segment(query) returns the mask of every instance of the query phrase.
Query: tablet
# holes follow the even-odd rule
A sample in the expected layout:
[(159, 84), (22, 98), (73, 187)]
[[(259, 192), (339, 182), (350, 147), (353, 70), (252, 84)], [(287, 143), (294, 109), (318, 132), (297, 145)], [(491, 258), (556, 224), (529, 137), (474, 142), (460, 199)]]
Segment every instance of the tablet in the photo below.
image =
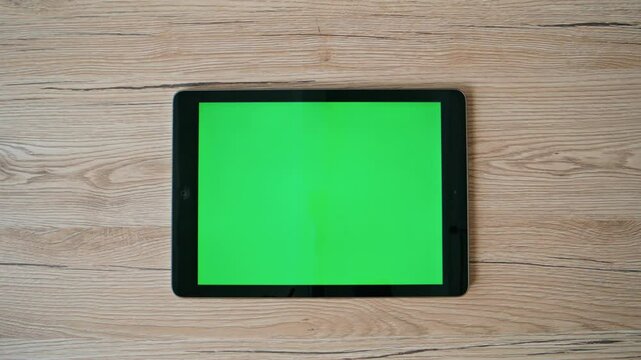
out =
[(468, 285), (466, 122), (464, 95), (458, 90), (269, 90), (265, 91), (181, 91), (174, 96), (173, 140), (172, 281), (174, 293), (180, 296), (252, 297), (257, 296), (295, 297), (350, 296), (451, 296), (464, 294)]

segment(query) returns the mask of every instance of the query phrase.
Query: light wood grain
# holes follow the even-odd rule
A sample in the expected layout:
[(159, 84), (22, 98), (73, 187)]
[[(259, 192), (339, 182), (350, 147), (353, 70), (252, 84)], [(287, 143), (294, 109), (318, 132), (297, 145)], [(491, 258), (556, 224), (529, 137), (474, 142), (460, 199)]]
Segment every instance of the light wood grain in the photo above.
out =
[[(629, 359), (641, 356), (641, 1), (367, 1), (158, 1), (0, 1), (0, 358), (60, 358), (454, 358)], [(170, 220), (171, 96), (180, 89), (310, 88), (424, 88), (458, 87), (469, 97), (471, 288), (462, 298), (328, 299), (179, 299), (170, 290)]]

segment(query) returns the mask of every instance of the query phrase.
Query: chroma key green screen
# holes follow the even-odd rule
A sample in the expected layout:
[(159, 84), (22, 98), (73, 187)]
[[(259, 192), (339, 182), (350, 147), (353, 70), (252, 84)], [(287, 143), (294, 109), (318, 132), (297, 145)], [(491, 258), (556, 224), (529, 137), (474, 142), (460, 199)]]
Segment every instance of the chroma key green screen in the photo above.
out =
[(198, 228), (197, 277), (199, 285), (376, 285), (443, 284), (441, 161), (441, 105), (437, 102), (211, 102), (199, 104), (198, 175)]

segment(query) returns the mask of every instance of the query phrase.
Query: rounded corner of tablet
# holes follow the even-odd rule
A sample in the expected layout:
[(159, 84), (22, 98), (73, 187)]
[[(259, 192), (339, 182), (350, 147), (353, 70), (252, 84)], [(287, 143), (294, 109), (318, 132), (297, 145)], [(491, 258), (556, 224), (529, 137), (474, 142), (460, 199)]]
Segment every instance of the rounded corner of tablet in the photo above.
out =
[(465, 93), (462, 89), (457, 89), (452, 89), (450, 90), (453, 98), (456, 100), (457, 100), (464, 104), (466, 103), (467, 97)]
[(189, 293), (185, 290), (185, 288), (181, 286), (178, 280), (174, 278), (172, 278), (172, 283), (171, 285), (172, 291), (176, 296), (181, 297), (188, 297)]
[(469, 285), (470, 284), (466, 283), (459, 288), (455, 289), (455, 290), (451, 295), (451, 296), (456, 297), (460, 297), (465, 296), (469, 289)]
[(179, 90), (173, 94), (173, 102), (175, 106), (182, 98), (186, 97), (189, 92), (188, 90)]

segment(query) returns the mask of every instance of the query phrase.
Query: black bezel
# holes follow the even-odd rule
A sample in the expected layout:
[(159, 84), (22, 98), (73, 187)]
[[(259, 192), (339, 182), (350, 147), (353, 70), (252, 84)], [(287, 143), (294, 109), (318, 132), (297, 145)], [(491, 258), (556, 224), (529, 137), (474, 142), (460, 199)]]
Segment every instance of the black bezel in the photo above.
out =
[[(463, 93), (457, 90), (244, 90), (240, 91), (182, 91), (175, 94), (173, 106), (173, 177), (172, 200), (172, 287), (175, 294), (179, 296), (252, 297), (319, 297), (342, 296), (457, 296), (465, 293), (468, 285), (467, 176), (467, 157), (465, 99)], [(266, 286), (230, 285), (197, 285), (197, 206), (198, 190), (197, 183), (198, 145), (198, 103), (203, 102), (267, 102), (272, 101), (369, 101), (373, 102), (388, 101), (399, 101), (442, 102), (442, 135), (443, 231), (443, 268), (444, 281), (442, 285), (271, 285)]]

